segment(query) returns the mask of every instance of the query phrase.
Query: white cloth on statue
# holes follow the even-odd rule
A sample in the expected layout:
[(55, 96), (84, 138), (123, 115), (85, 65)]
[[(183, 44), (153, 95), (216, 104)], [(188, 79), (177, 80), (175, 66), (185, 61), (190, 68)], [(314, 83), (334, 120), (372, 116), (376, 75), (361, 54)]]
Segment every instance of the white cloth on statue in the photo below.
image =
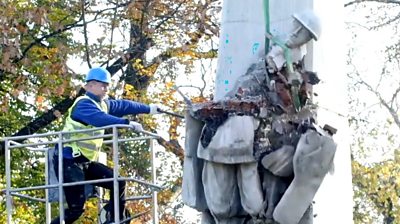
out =
[(241, 221), (237, 217), (247, 213), (254, 216), (258, 215), (261, 211), (263, 206), (263, 198), (260, 181), (257, 169), (257, 162), (231, 165), (205, 161), (203, 172), (203, 183), (208, 206), (217, 223), (236, 223)]
[(197, 210), (203, 212), (207, 210), (207, 205), (204, 193), (202, 182), (202, 173), (204, 160), (197, 157), (197, 149), (199, 142), (199, 140), (204, 123), (200, 121), (195, 119), (187, 112), (185, 115), (186, 130), (185, 141), (185, 151), (183, 176), (182, 185), (182, 200), (184, 204)]
[(231, 116), (220, 126), (206, 148), (203, 148), (200, 143), (197, 153), (198, 157), (209, 161), (227, 164), (233, 164), (255, 162), (255, 159), (253, 155), (254, 131), (258, 127), (258, 122), (253, 116)]
[[(298, 224), (311, 203), (326, 174), (331, 168), (336, 150), (336, 144), (330, 136), (324, 136), (313, 130), (309, 130), (304, 134), (301, 137), (297, 145), (293, 161), (294, 175), (295, 175), (294, 179), (276, 207), (273, 214), (274, 220), (282, 224)], [(287, 211), (291, 211), (289, 216)]]
[[(284, 50), (279, 46), (277, 45), (273, 45), (268, 53), (266, 57), (267, 65), (267, 69), (271, 72), (276, 72), (281, 70), (286, 63), (286, 59), (284, 54)], [(296, 48), (290, 49), (292, 63), (297, 63), (303, 59), (303, 58), (307, 53), (307, 49), (305, 44), (301, 46)]]

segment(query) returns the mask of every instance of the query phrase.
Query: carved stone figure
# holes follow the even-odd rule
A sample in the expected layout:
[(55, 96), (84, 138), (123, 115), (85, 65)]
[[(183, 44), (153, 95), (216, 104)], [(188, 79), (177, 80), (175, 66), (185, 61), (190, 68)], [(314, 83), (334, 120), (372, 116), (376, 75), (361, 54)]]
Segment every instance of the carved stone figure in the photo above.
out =
[[(306, 71), (303, 61), (306, 52), (306, 43), (313, 39), (318, 41), (321, 31), (319, 19), (310, 11), (293, 14), (293, 24), (292, 31), (284, 42), (270, 35), (269, 37), (274, 43), (266, 56), (268, 75), (271, 81), (270, 90), (276, 92), (280, 99), (285, 112), (280, 116), (276, 116), (271, 123), (271, 129), (267, 134), (270, 144), (265, 156), (261, 158), (261, 164), (264, 169), (259, 172), (263, 173), (264, 205), (264, 215), (268, 220), (272, 219), (283, 224), (312, 224), (312, 199), (317, 191), (313, 187), (304, 187), (302, 192), (298, 191), (300, 187), (294, 184), (299, 177), (306, 182), (316, 182), (319, 188), (320, 181), (314, 180), (312, 176), (304, 177), (299, 176), (299, 169), (304, 169), (314, 163), (320, 163), (327, 158), (330, 164), (336, 148), (330, 149), (329, 153), (322, 154), (320, 158), (316, 158), (300, 165), (294, 164), (294, 160), (298, 158), (304, 146), (299, 146), (299, 142), (310, 130), (315, 129), (316, 109), (311, 101), (312, 93), (312, 86), (319, 82), (317, 75), (312, 72)], [(320, 176), (325, 177), (326, 171), (320, 169)], [(290, 203), (295, 204), (292, 199), (299, 203), (291, 207)], [(294, 198), (290, 192), (294, 192), (298, 198)], [(291, 199), (287, 199), (290, 194)]]
[[(320, 133), (314, 130), (309, 130), (302, 135), (297, 145), (296, 151), (293, 159), (294, 175), (294, 179), (276, 207), (273, 214), (274, 219), (280, 223), (285, 224), (297, 224), (301, 219), (310, 205), (322, 181), (332, 166), (334, 155), (336, 151), (336, 145), (328, 134), (324, 132)], [(288, 211), (290, 211), (290, 215), (288, 215)]]
[(186, 148), (183, 185), (183, 202), (203, 212), (203, 223), (255, 223), (312, 224), (312, 200), (322, 181), (332, 164), (336, 146), (328, 132), (320, 128), (316, 122), (316, 107), (312, 102), (312, 86), (319, 82), (318, 74), (306, 70), (303, 61), (306, 51), (306, 43), (313, 39), (318, 40), (321, 31), (318, 18), (311, 12), (294, 13), (293, 29), (284, 42), (268, 34), (273, 43), (265, 58), (250, 66), (246, 73), (239, 78), (231, 91), (226, 94), (224, 99), (218, 102), (208, 102), (191, 106), (186, 123)]

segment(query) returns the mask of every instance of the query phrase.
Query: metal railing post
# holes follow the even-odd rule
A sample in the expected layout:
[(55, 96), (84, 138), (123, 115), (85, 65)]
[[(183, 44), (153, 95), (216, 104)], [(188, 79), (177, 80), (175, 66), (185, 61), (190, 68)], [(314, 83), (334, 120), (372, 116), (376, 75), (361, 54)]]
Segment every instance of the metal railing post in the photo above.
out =
[(11, 153), (9, 147), (10, 144), (8, 140), (5, 140), (5, 151), (6, 179), (6, 200), (7, 220), (7, 224), (11, 224), (12, 222), (12, 210), (11, 191), (10, 193), (11, 187)]
[[(45, 198), (46, 200), (45, 205), (46, 223), (47, 224), (49, 224), (51, 221), (51, 205), (49, 201), (49, 190), (47, 187), (45, 190)], [(50, 167), (49, 166), (49, 162), (48, 164), (49, 159), (53, 159), (51, 158), (49, 158), (49, 150), (46, 150), (45, 153), (45, 184), (47, 185), (51, 184), (49, 182), (50, 177), (49, 172)]]
[[(98, 204), (97, 202), (98, 211), (101, 212), (101, 210), (106, 203), (104, 203), (103, 199), (105, 194), (104, 192), (104, 188), (99, 188), (101, 189), (97, 189), (98, 197)], [(107, 154), (104, 152), (99, 152), (99, 156), (98, 161), (99, 162), (105, 165), (107, 165)], [(100, 217), (97, 221), (97, 224), (102, 224)]]
[[(155, 161), (156, 157), (154, 148), (153, 143), (154, 140), (153, 139), (149, 139), (150, 143), (151, 159), (151, 163), (152, 175), (151, 173), (152, 179), (152, 183), (155, 184), (156, 184), (157, 177), (156, 174), (156, 170)], [(158, 208), (157, 193), (158, 192), (153, 189), (152, 190), (152, 194), (153, 212), (152, 210), (153, 216), (153, 224), (157, 224), (159, 223), (158, 214)]]
[(60, 223), (64, 223), (64, 198), (63, 185), (64, 181), (63, 172), (63, 135), (61, 131), (58, 136), (59, 137), (57, 149), (58, 149), (58, 179), (59, 201), (59, 215)]
[(119, 159), (118, 140), (118, 136), (117, 127), (113, 126), (113, 141), (112, 145), (113, 149), (113, 164), (114, 162), (113, 174), (114, 202), (114, 219), (115, 223), (120, 223), (119, 210), (119, 189), (118, 185), (119, 185), (118, 179), (119, 175)]

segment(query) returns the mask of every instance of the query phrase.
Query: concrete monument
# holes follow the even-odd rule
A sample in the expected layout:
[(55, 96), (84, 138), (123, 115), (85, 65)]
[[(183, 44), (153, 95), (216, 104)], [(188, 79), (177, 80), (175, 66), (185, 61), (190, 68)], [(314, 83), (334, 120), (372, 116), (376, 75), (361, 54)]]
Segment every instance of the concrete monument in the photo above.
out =
[(224, 95), (205, 103), (189, 105), (186, 117), (186, 136), (183, 187), (183, 202), (203, 213), (202, 223), (256, 223), (307, 224), (312, 223), (312, 204), (313, 198), (326, 174), (333, 165), (333, 160), (336, 148), (331, 136), (334, 131), (321, 128), (316, 122), (316, 106), (312, 102), (312, 86), (320, 82), (317, 74), (305, 68), (303, 61), (307, 53), (305, 45), (313, 39), (318, 40), (321, 30), (318, 18), (310, 11), (293, 13), (293, 30), (283, 39), (267, 33), (267, 36), (273, 43), (266, 53), (258, 58)]

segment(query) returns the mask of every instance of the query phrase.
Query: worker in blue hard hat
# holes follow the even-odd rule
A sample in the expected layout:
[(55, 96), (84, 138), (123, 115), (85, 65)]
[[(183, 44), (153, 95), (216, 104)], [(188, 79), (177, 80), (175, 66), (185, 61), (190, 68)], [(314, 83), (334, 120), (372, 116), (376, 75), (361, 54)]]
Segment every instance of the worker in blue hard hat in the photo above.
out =
[[(142, 124), (121, 117), (130, 114), (157, 114), (159, 109), (157, 105), (153, 104), (149, 105), (137, 102), (126, 100), (118, 100), (106, 99), (111, 81), (111, 75), (106, 69), (98, 67), (90, 69), (85, 79), (86, 83), (85, 88), (86, 94), (77, 98), (68, 111), (66, 121), (63, 130), (66, 132), (87, 129), (116, 124), (129, 124), (137, 131), (143, 131)], [(97, 162), (99, 150), (103, 142), (103, 138), (71, 142), (64, 144), (63, 150), (57, 150), (63, 154), (64, 183), (88, 180), (111, 178), (113, 177), (113, 170), (109, 167)], [(68, 207), (65, 211), (65, 224), (72, 223), (80, 217), (84, 211), (85, 195), (84, 185), (78, 185), (74, 186), (64, 187), (65, 196)], [(95, 183), (95, 185), (111, 190), (110, 195), (110, 216), (109, 223), (113, 223), (114, 213), (113, 182)], [(120, 198), (119, 199), (120, 217), (123, 217), (124, 210), (125, 186), (125, 182), (120, 180), (119, 185)], [(104, 134), (104, 130), (92, 132), (81, 132), (68, 135), (68, 139), (75, 139)], [(58, 173), (58, 158), (56, 153), (54, 160), (54, 167), (57, 175)], [(50, 222), (53, 224), (60, 223), (59, 217)]]

